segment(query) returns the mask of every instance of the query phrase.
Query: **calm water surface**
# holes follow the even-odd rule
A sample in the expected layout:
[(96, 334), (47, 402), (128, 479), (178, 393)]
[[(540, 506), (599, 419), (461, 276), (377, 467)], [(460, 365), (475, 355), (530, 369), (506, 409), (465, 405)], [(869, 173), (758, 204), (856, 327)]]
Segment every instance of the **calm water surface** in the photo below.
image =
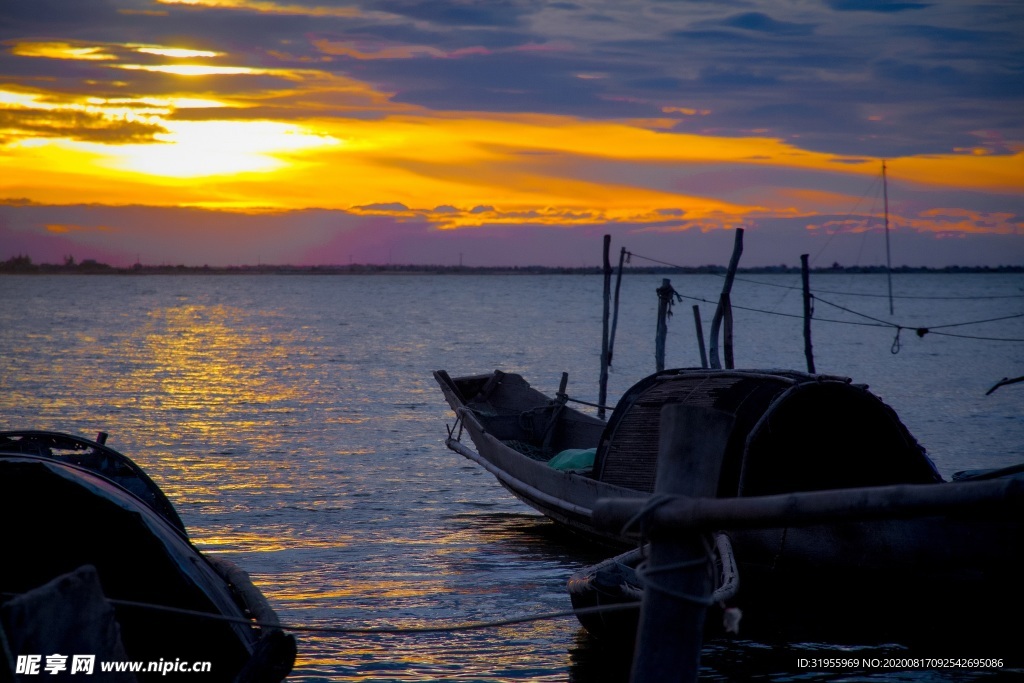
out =
[[(442, 367), (457, 375), (501, 369), (521, 372), (541, 391), (554, 392), (562, 371), (569, 371), (571, 396), (596, 400), (601, 323), (601, 277), (549, 275), (183, 276), (3, 276), (0, 286), (0, 427), (52, 429), (92, 436), (99, 430), (111, 432), (110, 444), (141, 464), (172, 498), (199, 548), (228, 555), (251, 574), (287, 624), (339, 627), (459, 623), (565, 610), (567, 576), (602, 556), (573, 542), (504, 491), (491, 476), (444, 447), (445, 424), (454, 421), (430, 373)], [(974, 337), (1024, 339), (1024, 317), (960, 327), (935, 327), (1024, 313), (1024, 277), (1017, 275), (901, 275), (893, 282), (899, 298), (890, 317), (886, 299), (847, 293), (885, 294), (884, 276), (815, 276), (814, 350), (818, 371), (851, 376), (890, 403), (947, 476), (958, 470), (1015, 464), (1024, 452), (1024, 384), (984, 394), (1000, 378), (1024, 375), (1024, 343), (913, 333), (919, 327)], [(294, 681), (625, 681), (629, 662), (593, 643), (571, 617), (482, 631), (406, 636), (345, 636), (302, 634)], [(801, 319), (798, 277), (761, 275), (737, 282), (733, 292), (735, 316), (737, 366), (804, 369)], [(773, 646), (725, 640), (706, 647), (703, 663), (708, 680), (965, 680), (963, 672), (811, 675), (796, 668), (796, 657), (839, 650), (826, 645)], [(652, 371), (658, 275), (626, 276), (609, 400)], [(668, 366), (699, 365), (689, 300), (683, 301), (669, 324)], [(676, 276), (672, 285), (685, 296), (715, 300), (723, 282), (716, 276)], [(895, 328), (832, 323), (823, 319), (874, 324), (831, 303), (901, 326), (899, 353), (892, 353)], [(891, 648), (858, 649), (859, 656), (884, 656)], [(710, 329), (711, 305), (700, 303), (705, 332)], [(966, 680), (989, 680), (977, 672)]]

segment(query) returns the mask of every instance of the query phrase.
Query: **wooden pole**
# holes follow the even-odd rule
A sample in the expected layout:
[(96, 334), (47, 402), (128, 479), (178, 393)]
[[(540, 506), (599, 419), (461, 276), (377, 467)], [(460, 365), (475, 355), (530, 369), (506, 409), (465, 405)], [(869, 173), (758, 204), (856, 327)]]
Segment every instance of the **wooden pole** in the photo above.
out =
[[(721, 369), (722, 365), (719, 359), (718, 344), (719, 331), (725, 313), (721, 298), (713, 318), (709, 341), (710, 349), (710, 366), (714, 369)], [(733, 252), (730, 261), (723, 287), (723, 294), (731, 293), (731, 288), (742, 252), (743, 228), (736, 228)]]
[(667, 334), (667, 320), (669, 307), (671, 304), (673, 290), (669, 279), (666, 278), (662, 280), (662, 285), (656, 290), (658, 297), (658, 306), (656, 332), (655, 355), (657, 372), (663, 371), (665, 366), (665, 349)]
[(623, 265), (626, 252), (625, 247), (621, 247), (614, 292), (613, 313), (608, 346), (608, 362), (609, 368), (612, 364), (614, 349), (614, 344), (617, 326), (619, 309), (619, 299), (623, 270)]
[[(1024, 511), (1024, 478), (1004, 477), (997, 479), (954, 483), (902, 484), (873, 487), (825, 490), (742, 498), (683, 497), (664, 503), (649, 514), (648, 523), (654, 528), (662, 528), (665, 534), (676, 534), (690, 530), (753, 529), (808, 526), (838, 521), (859, 521), (909, 518), (986, 510), (1004, 511), (1009, 518)], [(598, 528), (620, 530), (649, 504), (642, 498), (606, 499), (598, 500), (593, 511), (593, 521)]]
[(814, 363), (811, 336), (811, 319), (812, 315), (811, 298), (809, 283), (809, 275), (808, 254), (802, 254), (800, 258), (801, 262), (802, 284), (803, 294), (803, 326), (804, 350), (807, 366), (807, 372), (813, 374), (816, 372)]
[(699, 306), (695, 304), (692, 308), (694, 316), (695, 326), (702, 368), (708, 368), (708, 363), (699, 310)]
[[(712, 566), (705, 541), (698, 532), (682, 534), (666, 534), (656, 527), (651, 529), (651, 541), (631, 679), (634, 683), (687, 682), (697, 681), (706, 609), (713, 587)], [(717, 490), (722, 458), (734, 419), (731, 414), (712, 409), (681, 404), (667, 404), (661, 411), (659, 450), (655, 494), (714, 496)]]
[(887, 264), (888, 292), (890, 314), (893, 314), (893, 300), (892, 289), (891, 266), (891, 257), (889, 233), (888, 193), (887, 188), (887, 178), (885, 161), (883, 159), (882, 166), (883, 194), (884, 202), (884, 222), (886, 246)]
[(603, 243), (603, 322), (598, 405), (598, 417), (603, 419), (605, 415), (605, 407), (607, 394), (608, 368), (610, 363), (609, 344), (610, 337), (609, 328), (610, 292), (611, 268), (609, 255), (611, 235), (605, 235)]
[(726, 370), (735, 368), (734, 362), (733, 349), (733, 321), (730, 295), (727, 293), (722, 293), (722, 300), (724, 312), (723, 317), (723, 329), (724, 333), (723, 340), (723, 350), (725, 366)]
[(568, 372), (562, 372), (559, 388), (556, 394), (556, 403), (544, 432), (544, 436), (542, 442), (542, 448), (546, 451), (550, 450), (551, 445), (559, 419), (568, 399), (567, 392)]

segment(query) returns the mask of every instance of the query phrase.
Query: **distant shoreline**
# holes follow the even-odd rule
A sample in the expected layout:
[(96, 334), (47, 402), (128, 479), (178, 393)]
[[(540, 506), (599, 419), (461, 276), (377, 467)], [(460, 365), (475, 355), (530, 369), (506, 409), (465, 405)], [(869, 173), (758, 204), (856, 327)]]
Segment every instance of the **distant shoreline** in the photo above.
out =
[[(231, 266), (220, 267), (173, 265), (147, 265), (137, 264), (130, 267), (117, 267), (91, 260), (61, 264), (34, 264), (26, 257), (16, 257), (0, 263), (0, 274), (38, 274), (43, 275), (66, 274), (149, 275), (360, 275), (395, 274), (470, 275), (535, 275), (542, 274), (591, 275), (604, 273), (601, 267), (496, 266), (382, 265), (361, 264), (305, 266), (279, 265)], [(890, 269), (893, 274), (914, 273), (955, 274), (972, 273), (1024, 273), (1024, 265), (1011, 266), (949, 266), (938, 268), (901, 266)], [(726, 274), (726, 266), (705, 265), (693, 267), (626, 267), (623, 272), (633, 274)], [(816, 274), (885, 274), (885, 266), (844, 266), (834, 264), (827, 267), (811, 267), (810, 272)], [(736, 272), (751, 274), (800, 274), (800, 267), (780, 266), (740, 267)]]

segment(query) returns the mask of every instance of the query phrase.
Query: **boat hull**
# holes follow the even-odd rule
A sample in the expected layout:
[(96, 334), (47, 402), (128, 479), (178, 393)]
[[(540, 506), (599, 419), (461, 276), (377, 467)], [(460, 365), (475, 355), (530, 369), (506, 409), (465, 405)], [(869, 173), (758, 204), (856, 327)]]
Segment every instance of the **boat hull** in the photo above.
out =
[[(275, 650), (255, 674), (268, 681), (282, 679), (291, 668), (295, 653), (294, 639), (274, 628), (259, 628), (251, 621), (257, 608), (240, 600), (239, 595), (252, 587), (230, 583), (171, 521), (120, 485), (86, 468), (44, 457), (0, 452), (0, 519), (4, 519), (4, 540), (14, 561), (0, 562), (0, 592), (21, 595), (86, 566), (95, 568), (104, 598), (113, 604), (127, 660), (150, 662), (208, 662), (219, 680), (231, 680), (251, 669), (254, 655), (267, 656), (266, 647), (271, 641)], [(201, 612), (216, 618), (199, 618), (177, 610)]]
[[(457, 418), (457, 435), (448, 438), (445, 443), (450, 449), (483, 467), (518, 499), (571, 531), (598, 543), (621, 549), (630, 543), (619, 534), (596, 528), (592, 521), (592, 510), (599, 498), (640, 497), (644, 493), (598, 481), (583, 473), (559, 470), (549, 466), (548, 460), (557, 451), (569, 448), (595, 448), (604, 428), (604, 422), (569, 408), (555, 404), (547, 397), (531, 388), (518, 376), (499, 373), (451, 379), (442, 370), (434, 374)], [(550, 444), (547, 453), (532, 457), (508, 444), (542, 443), (546, 435)], [(487, 392), (489, 401), (484, 408), (482, 402), (467, 399), (465, 395), (476, 396)], [(486, 382), (495, 377), (501, 377), (496, 389), (488, 391)], [(467, 432), (473, 448), (458, 438)], [(557, 410), (555, 426), (549, 429), (552, 416)]]
[[(708, 637), (726, 636), (723, 607), (738, 608), (742, 616), (737, 637), (765, 642), (823, 642), (865, 645), (895, 643), (913, 647), (967, 649), (974, 656), (1004, 656), (1017, 649), (1018, 631), (1005, 625), (1004, 615), (1019, 613), (1024, 606), (1024, 588), (1018, 578), (1024, 570), (1024, 529), (1019, 519), (976, 513), (907, 519), (841, 523), (771, 530), (727, 532), (736, 551), (738, 590), (735, 596), (709, 608), (705, 632)], [(567, 582), (574, 609), (636, 603), (646, 589), (641, 575), (635, 571), (642, 557), (634, 551), (579, 570)], [(638, 610), (579, 615), (580, 622), (595, 638), (632, 646), (637, 636), (638, 614)]]

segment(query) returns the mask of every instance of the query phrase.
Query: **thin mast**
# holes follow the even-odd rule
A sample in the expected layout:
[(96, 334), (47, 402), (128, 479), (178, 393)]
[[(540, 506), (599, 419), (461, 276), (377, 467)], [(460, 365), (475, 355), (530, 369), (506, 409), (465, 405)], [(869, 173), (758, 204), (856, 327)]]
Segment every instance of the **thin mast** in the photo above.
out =
[(884, 159), (882, 165), (883, 194), (884, 200), (884, 221), (886, 244), (887, 266), (888, 290), (890, 314), (893, 314), (893, 300), (891, 270), (891, 257), (889, 231), (888, 200), (886, 166)]

